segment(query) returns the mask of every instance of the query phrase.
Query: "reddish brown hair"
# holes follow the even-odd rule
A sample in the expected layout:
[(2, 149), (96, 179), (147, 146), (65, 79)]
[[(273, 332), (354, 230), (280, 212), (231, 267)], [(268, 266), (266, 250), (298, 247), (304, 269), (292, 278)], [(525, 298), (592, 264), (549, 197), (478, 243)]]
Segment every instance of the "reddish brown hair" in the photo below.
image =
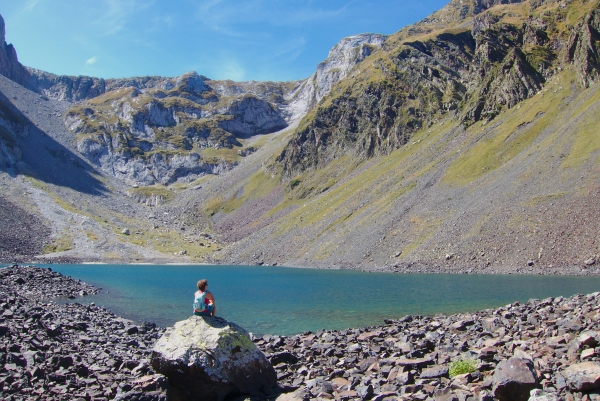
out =
[(205, 289), (208, 284), (208, 281), (206, 279), (202, 279), (198, 281), (197, 286), (200, 291), (204, 292)]

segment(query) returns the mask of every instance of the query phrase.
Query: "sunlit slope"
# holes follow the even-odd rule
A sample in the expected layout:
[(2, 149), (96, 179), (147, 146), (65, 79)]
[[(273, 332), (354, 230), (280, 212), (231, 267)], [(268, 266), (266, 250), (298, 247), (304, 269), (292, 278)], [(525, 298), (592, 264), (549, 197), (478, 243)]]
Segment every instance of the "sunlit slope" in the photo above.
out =
[[(279, 183), (279, 173), (262, 168), (225, 203), (213, 205), (216, 221), (239, 222), (222, 226), (225, 235), (238, 242), (228, 247), (223, 260), (251, 263), (260, 262), (307, 266), (338, 267), (366, 266), (402, 268), (415, 263), (422, 264), (424, 269), (436, 268), (487, 270), (515, 270), (533, 263), (539, 266), (583, 265), (585, 261), (599, 253), (600, 211), (598, 207), (600, 131), (597, 121), (600, 110), (600, 90), (597, 86), (581, 91), (574, 70), (565, 70), (551, 79), (540, 93), (499, 115), (489, 123), (479, 122), (465, 129), (458, 121), (449, 118), (415, 133), (408, 144), (388, 155), (360, 162), (358, 158), (346, 157), (334, 161), (325, 167), (284, 185)], [(261, 211), (248, 218), (250, 208), (244, 207), (250, 204), (261, 205)]]

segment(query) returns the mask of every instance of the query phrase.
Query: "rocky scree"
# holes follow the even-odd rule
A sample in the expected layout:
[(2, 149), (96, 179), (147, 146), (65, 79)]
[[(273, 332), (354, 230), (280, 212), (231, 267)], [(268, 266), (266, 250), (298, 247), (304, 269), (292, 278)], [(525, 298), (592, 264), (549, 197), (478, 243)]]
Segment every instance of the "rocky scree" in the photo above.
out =
[(148, 362), (152, 346), (163, 330), (151, 323), (135, 324), (93, 304), (87, 305), (72, 303), (59, 304), (48, 300), (55, 297), (74, 298), (98, 292), (98, 289), (50, 270), (27, 266), (14, 265), (0, 270), (0, 303), (2, 312), (0, 316), (0, 397), (4, 400), (105, 400), (109, 399), (132, 400), (166, 400), (166, 378), (155, 374)]
[(9, 201), (0, 195), (0, 220), (3, 226), (0, 230), (0, 262), (4, 262), (8, 263), (16, 261), (22, 261), (43, 253), (43, 249), (46, 243), (50, 241), (51, 230), (36, 216), (28, 212)]
[[(255, 338), (255, 342), (266, 354), (276, 369), (280, 385), (291, 399), (386, 400), (600, 400), (600, 335), (598, 324), (600, 316), (600, 293), (562, 297), (511, 304), (500, 308), (447, 316), (407, 316), (398, 320), (386, 320), (385, 325), (359, 329), (307, 332), (293, 336), (266, 336)], [(451, 377), (449, 372), (456, 361), (472, 361), (474, 367), (471, 371)]]

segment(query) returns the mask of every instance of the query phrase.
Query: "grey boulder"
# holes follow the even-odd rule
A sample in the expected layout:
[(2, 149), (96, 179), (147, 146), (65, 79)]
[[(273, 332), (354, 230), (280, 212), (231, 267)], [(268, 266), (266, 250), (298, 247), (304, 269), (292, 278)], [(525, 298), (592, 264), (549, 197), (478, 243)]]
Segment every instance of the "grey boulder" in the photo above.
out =
[(493, 392), (496, 399), (502, 401), (528, 401), (531, 390), (539, 387), (538, 379), (531, 361), (524, 359), (513, 357), (505, 361), (499, 363), (494, 373), (493, 380)]
[(586, 391), (600, 388), (600, 365), (593, 362), (584, 362), (579, 364), (571, 365), (561, 372), (561, 373), (568, 385), (575, 391)]
[(243, 328), (220, 317), (204, 317), (192, 316), (186, 320), (178, 322), (172, 328), (168, 328), (153, 348), (151, 362), (154, 369), (168, 378), (171, 401), (187, 400), (220, 401), (229, 396), (242, 395), (258, 395), (271, 393), (278, 383), (275, 371), (265, 356), (251, 340), (248, 334)]

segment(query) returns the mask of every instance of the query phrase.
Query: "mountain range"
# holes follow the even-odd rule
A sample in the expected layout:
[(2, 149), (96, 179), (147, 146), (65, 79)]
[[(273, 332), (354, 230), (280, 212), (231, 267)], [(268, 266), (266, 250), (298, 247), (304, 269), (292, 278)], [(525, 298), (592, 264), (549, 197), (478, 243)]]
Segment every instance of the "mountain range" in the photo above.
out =
[(178, 77), (138, 77), (119, 79), (61, 76), (20, 65), (14, 47), (5, 42), (4, 22), (0, 21), (0, 225), (0, 260), (151, 262), (269, 264), (383, 271), (536, 273), (595, 272), (600, 253), (600, 158), (600, 8), (598, 0), (452, 0), (447, 6), (423, 20), (392, 35), (362, 34), (340, 40), (310, 78), (293, 82), (240, 82), (212, 80), (193, 71)]

